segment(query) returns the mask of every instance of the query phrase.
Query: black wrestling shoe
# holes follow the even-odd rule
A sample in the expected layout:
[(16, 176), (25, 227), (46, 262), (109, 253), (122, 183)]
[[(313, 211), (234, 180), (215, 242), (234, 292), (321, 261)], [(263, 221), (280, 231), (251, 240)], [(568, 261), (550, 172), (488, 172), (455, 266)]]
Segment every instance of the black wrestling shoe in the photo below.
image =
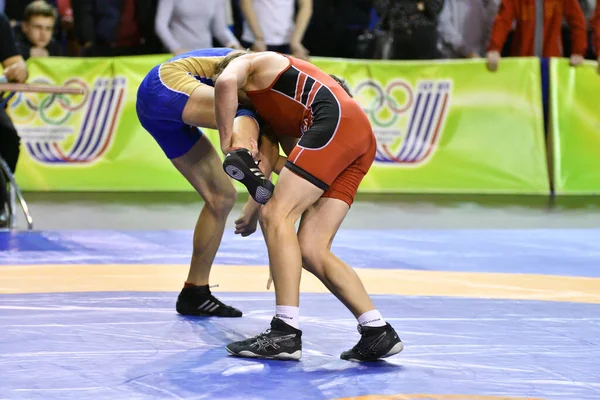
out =
[(251, 153), (246, 149), (236, 149), (226, 155), (223, 163), (223, 167), (226, 173), (232, 178), (242, 183), (247, 189), (249, 193), (256, 202), (260, 204), (266, 204), (273, 194), (274, 188), (273, 183), (266, 178), (252, 157)]
[(226, 350), (233, 355), (241, 357), (260, 358), (284, 360), (300, 360), (302, 353), (302, 349), (301, 339), (302, 331), (295, 328), (287, 324), (277, 317), (273, 317), (271, 324), (271, 328), (261, 334), (249, 339), (231, 343), (226, 346)]
[(208, 285), (204, 286), (198, 286), (183, 288), (177, 299), (176, 308), (177, 312), (182, 315), (193, 316), (204, 316), (227, 317), (231, 318), (236, 317), (240, 317), (243, 315), (241, 311), (233, 307), (224, 304), (212, 295)]
[(362, 337), (356, 345), (351, 349), (342, 353), (340, 357), (341, 359), (353, 361), (375, 361), (381, 358), (389, 357), (403, 351), (403, 344), (395, 331), (388, 322), (385, 326), (377, 327), (362, 326), (358, 324), (358, 330)]

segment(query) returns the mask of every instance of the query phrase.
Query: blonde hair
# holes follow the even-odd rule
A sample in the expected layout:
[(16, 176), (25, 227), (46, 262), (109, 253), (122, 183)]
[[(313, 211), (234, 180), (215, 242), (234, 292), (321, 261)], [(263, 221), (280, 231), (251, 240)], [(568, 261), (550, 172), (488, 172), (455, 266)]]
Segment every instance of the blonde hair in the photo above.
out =
[(215, 77), (220, 75), (233, 60), (247, 54), (251, 54), (249, 50), (234, 50), (228, 54), (220, 61), (216, 64), (214, 73)]

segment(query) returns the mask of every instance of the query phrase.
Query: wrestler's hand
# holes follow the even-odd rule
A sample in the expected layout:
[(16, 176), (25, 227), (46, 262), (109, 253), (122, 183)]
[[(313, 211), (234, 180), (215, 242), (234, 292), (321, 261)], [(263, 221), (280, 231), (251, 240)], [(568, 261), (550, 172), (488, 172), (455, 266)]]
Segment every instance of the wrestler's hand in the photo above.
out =
[[(238, 138), (234, 137), (230, 146), (226, 147), (222, 149), (224, 154), (228, 154), (237, 149), (243, 148), (249, 151), (253, 159), (257, 162), (260, 157), (257, 140), (251, 137), (249, 138)], [(247, 144), (250, 144), (249, 148), (248, 149)]]
[(235, 234), (239, 234), (243, 237), (249, 236), (255, 232), (257, 228), (258, 217), (260, 205), (251, 199), (244, 205), (242, 212), (240, 216), (235, 222), (236, 227)]

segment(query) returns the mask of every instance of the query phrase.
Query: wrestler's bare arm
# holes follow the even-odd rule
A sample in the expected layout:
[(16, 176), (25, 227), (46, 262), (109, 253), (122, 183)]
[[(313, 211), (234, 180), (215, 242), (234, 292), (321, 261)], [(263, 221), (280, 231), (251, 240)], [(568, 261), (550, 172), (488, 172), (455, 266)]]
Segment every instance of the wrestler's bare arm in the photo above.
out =
[(233, 122), (239, 100), (238, 91), (253, 91), (268, 88), (282, 71), (289, 66), (289, 60), (285, 57), (273, 52), (265, 52), (245, 55), (231, 61), (216, 80), (215, 87), (215, 113), (222, 151), (227, 154), (232, 147), (243, 147), (251, 150), (251, 143), (245, 143), (248, 139), (237, 138), (233, 130)]
[(251, 64), (249, 59), (245, 57), (241, 57), (232, 61), (223, 71), (218, 78), (215, 84), (215, 115), (220, 138), (221, 149), (225, 154), (229, 153), (232, 146), (233, 132), (233, 124), (238, 106), (239, 99), (238, 90), (243, 89), (246, 85), (250, 72)]

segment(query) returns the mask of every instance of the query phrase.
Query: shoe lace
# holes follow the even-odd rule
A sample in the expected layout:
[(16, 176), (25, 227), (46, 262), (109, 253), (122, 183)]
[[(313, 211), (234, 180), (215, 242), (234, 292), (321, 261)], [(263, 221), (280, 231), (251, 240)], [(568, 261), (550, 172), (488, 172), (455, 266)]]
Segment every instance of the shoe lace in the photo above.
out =
[(270, 332), (271, 334), (271, 329), (267, 329), (266, 331), (255, 336), (254, 339), (256, 344), (259, 349), (265, 349), (269, 346), (274, 347), (272, 348), (277, 349), (281, 347), (269, 337)]
[(254, 337), (256, 339), (268, 336), (270, 334), (271, 330), (270, 328), (268, 329), (267, 329), (263, 332), (259, 334)]

